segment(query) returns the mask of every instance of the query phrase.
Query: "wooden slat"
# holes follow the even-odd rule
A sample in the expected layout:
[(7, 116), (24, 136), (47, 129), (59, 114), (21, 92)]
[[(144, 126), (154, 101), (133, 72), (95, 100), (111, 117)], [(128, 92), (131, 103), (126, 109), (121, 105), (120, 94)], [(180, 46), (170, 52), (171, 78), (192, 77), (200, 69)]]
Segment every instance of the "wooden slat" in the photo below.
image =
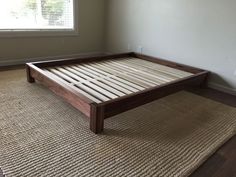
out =
[(133, 60), (137, 63), (141, 63), (145, 65), (143, 66), (153, 66), (151, 67), (159, 68), (174, 74), (184, 77), (189, 77), (187, 76), (192, 75), (190, 73), (180, 70), (166, 66), (160, 64), (154, 63), (140, 59), (136, 58), (132, 58), (132, 60)]
[(113, 93), (119, 96), (124, 96), (125, 94), (114, 88), (109, 86), (109, 85), (104, 84), (98, 80), (100, 80), (100, 78), (97, 78), (97, 80), (91, 77), (89, 77), (86, 75), (82, 74), (78, 71), (70, 67), (64, 67), (67, 69), (74, 73), (74, 74), (82, 76), (88, 80), (89, 81), (107, 90), (108, 90)]
[(110, 100), (110, 99), (106, 97), (98, 92), (97, 92), (94, 90), (82, 84), (76, 84), (76, 86), (77, 86), (91, 94), (95, 96), (103, 101), (107, 101)]
[(74, 79), (71, 78), (59, 71), (55, 69), (49, 69), (50, 71), (66, 80), (67, 80), (76, 86), (80, 88), (90, 94), (103, 101), (106, 101), (110, 100), (110, 99), (98, 92), (82, 84)]
[[(81, 66), (76, 66), (73, 68), (77, 69), (75, 68), (79, 69), (79, 71), (83, 72), (89, 75), (92, 75), (93, 75), (93, 77), (95, 77), (94, 74), (95, 72), (96, 76), (96, 79), (102, 81), (104, 83), (108, 84), (110, 86), (115, 88), (124, 93), (129, 94), (138, 90), (135, 89), (130, 89), (130, 86), (129, 89), (121, 83), (120, 85), (117, 80), (119, 79), (115, 76), (110, 74), (106, 76), (98, 73), (95, 71), (93, 71), (97, 68), (93, 68), (93, 70), (85, 67), (84, 66), (82, 70), (80, 67)], [(112, 81), (109, 77), (113, 78)], [(91, 74), (89, 73), (93, 73), (93, 74)], [(118, 86), (117, 84), (118, 82)]]
[[(83, 95), (90, 99), (96, 103), (101, 103), (102, 101), (85, 92), (77, 87), (73, 86), (75, 85), (70, 84), (69, 86), (71, 87)], [(56, 78), (56, 79), (65, 84), (67, 84), (69, 83), (65, 81), (65, 80), (51, 72), (45, 69), (44, 72), (46, 73), (52, 77)]]
[[(138, 83), (139, 85), (137, 86), (144, 88), (148, 88), (148, 86), (138, 82), (134, 82), (132, 78), (128, 76), (122, 75), (121, 73), (117, 72), (115, 72), (111, 69), (105, 66), (98, 64), (93, 63), (91, 66), (109, 73), (112, 75), (119, 77), (117, 78), (121, 78), (119, 81), (115, 81), (124, 87), (134, 92), (138, 91), (139, 90), (138, 88), (134, 88)], [(133, 87), (129, 85), (133, 84)]]
[(79, 83), (79, 82), (66, 75), (55, 69), (51, 69), (53, 68), (47, 70), (49, 70), (50, 71), (63, 79), (66, 80), (72, 84), (76, 84)]
[(175, 74), (176, 73), (169, 72), (163, 69), (154, 67), (155, 63), (152, 66), (146, 65), (143, 63), (142, 64), (135, 61), (134, 60), (133, 58), (127, 58), (129, 59), (125, 59), (123, 60), (131, 64), (136, 66), (143, 67), (153, 72), (160, 74), (160, 73), (166, 75), (164, 76), (170, 77), (174, 79), (178, 79), (181, 77)]
[(127, 95), (123, 93), (116, 89), (114, 88), (116, 87), (112, 87), (101, 82), (100, 82), (99, 78), (98, 80), (91, 81), (97, 85), (101, 86), (102, 87), (107, 90), (108, 90), (116, 95), (120, 96), (124, 96)]
[(58, 70), (71, 77), (74, 79), (75, 79), (81, 82), (81, 84), (84, 84), (90, 87), (91, 88), (92, 88), (98, 92), (101, 93), (106, 96), (112, 99), (118, 98), (119, 97), (115, 95), (107, 90), (103, 89), (103, 88), (96, 85), (92, 83), (87, 80), (84, 79), (69, 71), (60, 67), (57, 67)]
[(92, 70), (87, 71), (86, 67), (83, 67), (83, 65), (77, 65), (72, 67), (74, 68), (74, 69), (80, 72), (81, 72), (86, 75), (90, 77), (94, 78), (103, 77), (101, 75), (97, 74), (97, 73), (92, 71)]
[[(114, 78), (112, 81), (109, 81), (109, 77), (113, 77), (113, 75), (109, 76), (106, 76), (98, 74), (97, 79), (98, 80), (106, 84), (107, 84), (112, 87), (115, 88), (120, 91), (126, 94), (128, 94), (132, 93), (132, 92), (124, 87), (122, 87), (116, 83), (115, 82)], [(94, 74), (95, 73), (96, 73), (95, 71), (91, 70), (92, 71), (87, 71), (87, 74), (91, 73), (90, 72)], [(80, 69), (76, 66), (74, 66), (75, 69)]]
[(67, 67), (63, 67), (66, 69), (70, 71), (83, 78), (87, 80), (91, 80), (91, 77), (88, 76), (82, 72), (78, 70), (76, 69), (78, 68), (73, 68), (76, 66), (69, 66)]
[(128, 67), (134, 68), (139, 70), (139, 72), (144, 73), (147, 75), (149, 75), (158, 79), (161, 81), (166, 82), (172, 81), (178, 77), (167, 75), (164, 73), (157, 71), (155, 71), (155, 72), (143, 66), (136, 65), (129, 62), (125, 60), (126, 58), (123, 59), (119, 60), (112, 60), (112, 61)]
[(84, 79), (76, 75), (65, 69), (60, 67), (56, 67), (55, 70), (56, 68), (59, 72), (60, 71), (69, 77), (75, 79), (73, 80), (77, 80), (77, 82), (83, 83), (87, 81), (87, 80)]
[(98, 67), (103, 69), (109, 72), (113, 73), (113, 74), (118, 76), (129, 81), (130, 82), (138, 84), (143, 87), (145, 88), (149, 88), (149, 87), (153, 85), (151, 83), (151, 85), (146, 83), (143, 81), (142, 81), (139, 79), (129, 75), (126, 73), (120, 73), (122, 72), (115, 70), (117, 69), (111, 68), (111, 67), (100, 64), (96, 64), (97, 66)]
[(132, 83), (137, 83), (143, 86), (144, 87), (148, 88), (151, 87), (156, 86), (155, 83), (149, 82), (138, 76), (132, 73), (128, 73), (118, 69), (117, 68), (110, 65), (104, 64), (99, 64), (101, 63), (97, 64), (97, 66), (105, 68), (109, 70), (119, 76), (123, 78), (130, 79), (128, 80), (134, 82)]
[(162, 70), (164, 69), (159, 69), (152, 67), (145, 66), (144, 64), (139, 64), (134, 61), (128, 60), (126, 60), (126, 62), (131, 64), (132, 65), (140, 67), (146, 68), (146, 70), (147, 72), (155, 74), (162, 77), (163, 78), (169, 79), (173, 80), (178, 79), (181, 77), (176, 75), (172, 73), (169, 73), (169, 72)]
[(108, 62), (101, 62), (109, 65), (111, 65), (122, 71), (123, 69), (123, 71), (128, 73), (133, 76), (143, 80), (146, 82), (153, 83), (151, 84), (159, 85), (165, 83), (167, 83), (162, 81), (161, 80), (154, 77), (151, 76), (153, 75), (147, 75), (146, 73), (131, 67), (114, 62), (110, 61), (106, 61)]
[(112, 60), (111, 63), (114, 63), (120, 66), (121, 67), (122, 67), (126, 68), (143, 75), (146, 77), (151, 78), (157, 80), (162, 83), (164, 83), (169, 81), (171, 80), (164, 80), (161, 78), (156, 76), (156, 75), (148, 73), (147, 72), (145, 69), (146, 68), (141, 68), (140, 66), (140, 68), (133, 66), (135, 65), (130, 65), (130, 64), (126, 62), (127, 63), (123, 62), (117, 61)]
[(122, 71), (126, 74), (125, 75), (133, 76), (131, 77), (134, 78), (145, 84), (147, 84), (151, 86), (161, 85), (160, 84), (162, 83), (159, 81), (151, 79), (153, 78), (144, 77), (146, 76), (139, 73), (140, 72), (135, 72), (129, 69), (125, 68), (123, 68), (115, 64), (116, 65), (109, 63), (111, 64), (107, 64), (105, 65), (111, 67), (117, 71)]
[(114, 74), (115, 73), (108, 72), (105, 70), (101, 70), (101, 68), (95, 66), (95, 68), (93, 64), (89, 64), (91, 65), (86, 65), (86, 67), (90, 68), (96, 71), (106, 75), (107, 76), (113, 79), (113, 80), (115, 79), (117, 81), (127, 85), (125, 88), (127, 88), (131, 90), (132, 91), (143, 90), (144, 88), (145, 87), (141, 87), (141, 86), (122, 78)]
[[(127, 80), (126, 81), (126, 77), (125, 80), (123, 76), (123, 78), (114, 74), (111, 72), (101, 67), (99, 67), (93, 64), (90, 65), (86, 67), (93, 67), (93, 69), (97, 69), (97, 71), (101, 71), (109, 73), (108, 78), (106, 78), (106, 79), (115, 83), (133, 92), (138, 92), (136, 91), (142, 90), (145, 88), (143, 87), (142, 87)], [(113, 79), (108, 79), (111, 78)]]
[[(110, 98), (114, 99), (118, 97), (118, 96), (112, 93), (111, 94), (111, 90), (116, 91), (115, 89), (110, 88), (105, 85), (101, 83), (101, 85), (99, 82), (92, 78), (88, 77), (89, 79), (90, 80), (86, 80), (80, 77), (77, 76), (81, 74), (75, 70), (72, 69), (69, 71), (64, 70), (66, 69), (58, 68), (60, 70), (63, 72), (64, 72), (74, 78), (80, 81), (80, 82), (85, 84), (101, 93), (102, 93)], [(116, 92), (118, 93), (118, 95), (123, 93)]]
[(121, 84), (120, 86), (120, 83), (113, 82), (116, 80), (109, 78), (105, 78), (107, 79), (101, 79), (99, 80), (106, 84), (108, 84), (108, 85), (113, 87), (121, 91), (126, 94), (130, 94), (133, 93), (133, 92), (129, 90), (124, 87), (123, 88)]

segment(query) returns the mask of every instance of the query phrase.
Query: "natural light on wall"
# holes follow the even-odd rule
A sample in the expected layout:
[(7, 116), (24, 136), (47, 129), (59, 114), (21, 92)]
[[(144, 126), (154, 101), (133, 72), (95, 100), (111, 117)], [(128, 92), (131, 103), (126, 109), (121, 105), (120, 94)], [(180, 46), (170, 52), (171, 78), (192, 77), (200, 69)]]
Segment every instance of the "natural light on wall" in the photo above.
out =
[(74, 30), (74, 5), (73, 0), (0, 0), (0, 30), (3, 31), (27, 31), (27, 30), (31, 31), (54, 30)]

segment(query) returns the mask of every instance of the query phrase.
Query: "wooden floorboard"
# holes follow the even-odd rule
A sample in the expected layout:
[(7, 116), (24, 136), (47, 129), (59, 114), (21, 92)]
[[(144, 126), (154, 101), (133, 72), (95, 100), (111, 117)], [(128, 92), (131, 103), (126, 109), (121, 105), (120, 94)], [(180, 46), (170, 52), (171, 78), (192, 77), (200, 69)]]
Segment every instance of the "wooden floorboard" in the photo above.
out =
[[(236, 136), (234, 136), (217, 151), (191, 175), (189, 176), (192, 177), (236, 177)], [(208, 89), (203, 89), (190, 88), (188, 91), (213, 100), (216, 101), (226, 104), (230, 106), (236, 107), (236, 96), (233, 96), (213, 89), (207, 88)]]

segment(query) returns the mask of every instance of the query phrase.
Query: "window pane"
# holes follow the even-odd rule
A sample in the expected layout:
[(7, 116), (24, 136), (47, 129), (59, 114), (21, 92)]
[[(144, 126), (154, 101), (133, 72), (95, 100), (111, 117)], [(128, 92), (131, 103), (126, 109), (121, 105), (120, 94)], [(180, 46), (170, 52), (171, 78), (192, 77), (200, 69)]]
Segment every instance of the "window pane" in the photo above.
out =
[(24, 30), (31, 29), (35, 30), (40, 29), (74, 29), (73, 6), (73, 0), (0, 0), (0, 30)]

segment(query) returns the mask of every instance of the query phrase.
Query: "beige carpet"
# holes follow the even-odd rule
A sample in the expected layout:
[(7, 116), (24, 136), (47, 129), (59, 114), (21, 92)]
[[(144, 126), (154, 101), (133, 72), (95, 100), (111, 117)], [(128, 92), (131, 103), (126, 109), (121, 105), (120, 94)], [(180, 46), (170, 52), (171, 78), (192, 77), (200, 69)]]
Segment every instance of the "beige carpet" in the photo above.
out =
[(0, 165), (6, 176), (33, 177), (111, 177), (140, 177), (144, 176), (163, 177), (182, 177), (187, 176), (191, 173), (201, 164), (218, 148), (231, 137), (236, 133), (236, 109), (227, 106), (184, 91), (156, 101), (152, 103), (119, 115), (105, 121), (105, 132), (101, 135), (95, 135), (89, 131), (87, 118), (75, 109), (61, 99), (39, 84), (28, 84), (25, 80), (24, 72), (21, 70), (16, 71), (0, 72)]

